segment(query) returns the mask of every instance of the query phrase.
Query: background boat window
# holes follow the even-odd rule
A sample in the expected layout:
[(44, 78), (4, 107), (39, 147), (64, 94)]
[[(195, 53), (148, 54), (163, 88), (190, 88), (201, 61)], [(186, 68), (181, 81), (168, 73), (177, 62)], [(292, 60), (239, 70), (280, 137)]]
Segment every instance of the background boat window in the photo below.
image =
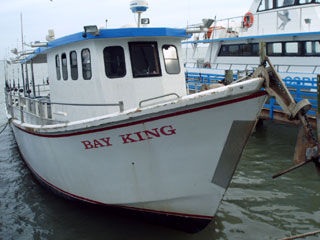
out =
[(222, 45), (219, 54), (219, 56), (259, 56), (259, 47), (258, 43), (251, 43), (249, 44), (240, 44), (226, 45)]
[(310, 3), (313, 1), (311, 0), (299, 0), (299, 4), (303, 4)]
[(268, 10), (273, 8), (273, 0), (262, 0), (258, 9), (258, 11), (263, 11)]
[(59, 55), (56, 55), (55, 59), (56, 63), (56, 74), (57, 80), (61, 80), (60, 64), (60, 60)]
[(83, 49), (81, 53), (82, 64), (82, 68), (83, 78), (85, 80), (90, 80), (92, 76), (91, 61), (90, 50), (88, 49)]
[(165, 45), (162, 47), (164, 59), (166, 71), (169, 74), (179, 74), (180, 72), (180, 65), (177, 50), (175, 46), (171, 45)]
[(126, 72), (125, 57), (123, 48), (119, 46), (111, 46), (113, 47), (108, 47), (104, 48), (103, 52), (104, 56), (105, 73), (108, 78), (120, 78), (125, 76)]
[(299, 43), (297, 42), (286, 42), (285, 45), (285, 55), (300, 55)]
[(293, 6), (295, 4), (295, 0), (278, 0), (277, 3), (277, 7), (282, 7)]
[(67, 63), (67, 57), (65, 53), (64, 52), (61, 56), (62, 66), (62, 75), (64, 80), (68, 80), (68, 76)]
[(320, 42), (318, 41), (307, 41), (305, 44), (305, 53), (306, 55), (315, 56), (319, 56), (320, 54)]
[(161, 76), (161, 70), (159, 62), (159, 57), (157, 43), (155, 42), (130, 42), (129, 45), (131, 62), (133, 74), (133, 77), (137, 78), (138, 77), (150, 77)]
[(70, 62), (71, 72), (71, 76), (72, 80), (77, 80), (78, 78), (78, 70), (77, 55), (76, 51), (71, 51), (70, 54)]
[(268, 43), (267, 46), (267, 53), (269, 56), (282, 55), (282, 43)]

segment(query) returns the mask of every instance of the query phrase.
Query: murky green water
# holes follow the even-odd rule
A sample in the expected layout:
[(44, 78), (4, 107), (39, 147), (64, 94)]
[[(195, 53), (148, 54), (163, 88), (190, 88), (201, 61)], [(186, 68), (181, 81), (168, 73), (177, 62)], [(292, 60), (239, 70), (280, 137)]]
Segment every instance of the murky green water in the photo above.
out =
[[(34, 179), (26, 168), (21, 159), (10, 128), (6, 129), (0, 136), (0, 239), (81, 239), (85, 240), (98, 239), (122, 240), (129, 239), (155, 239), (196, 240), (219, 239), (279, 239), (286, 236), (320, 230), (320, 179), (317, 175), (312, 165), (304, 167), (300, 170), (275, 180), (270, 179), (272, 175), (290, 166), (294, 148), (297, 131), (297, 127), (279, 125), (266, 122), (263, 126), (252, 136), (230, 187), (226, 194), (215, 219), (204, 231), (193, 235), (152, 224), (131, 215), (75, 203), (59, 198), (41, 187)], [(0, 107), (0, 124), (6, 121), (3, 103)], [(320, 239), (320, 237), (310, 237), (307, 239)]]

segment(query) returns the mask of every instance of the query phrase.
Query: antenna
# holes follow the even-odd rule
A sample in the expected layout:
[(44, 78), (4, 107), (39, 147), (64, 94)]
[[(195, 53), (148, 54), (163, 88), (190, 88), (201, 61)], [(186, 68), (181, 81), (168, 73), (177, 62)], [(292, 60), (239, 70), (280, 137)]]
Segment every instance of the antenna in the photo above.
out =
[(133, 13), (138, 13), (138, 28), (142, 27), (141, 26), (141, 15), (144, 11), (145, 13), (149, 7), (148, 6), (148, 1), (146, 0), (132, 0), (130, 3), (130, 9), (131, 9)]

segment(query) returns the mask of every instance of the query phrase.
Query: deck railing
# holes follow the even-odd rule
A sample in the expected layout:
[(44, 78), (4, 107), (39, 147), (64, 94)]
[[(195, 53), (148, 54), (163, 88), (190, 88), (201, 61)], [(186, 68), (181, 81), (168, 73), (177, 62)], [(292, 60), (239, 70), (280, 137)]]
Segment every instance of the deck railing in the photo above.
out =
[(68, 113), (56, 112), (55, 110), (57, 105), (64, 106), (87, 107), (119, 107), (119, 111), (122, 112), (124, 111), (124, 105), (122, 101), (118, 103), (110, 104), (91, 104), (73, 103), (51, 102), (48, 97), (43, 97), (31, 98), (22, 96), (19, 92), (5, 90), (5, 95), (7, 110), (11, 117), (19, 120), (23, 123), (25, 122), (35, 124), (46, 125), (50, 125), (60, 123), (65, 123), (69, 122), (67, 121), (56, 120), (56, 115), (65, 115)]
[[(294, 98), (298, 102), (304, 99), (308, 99), (312, 105), (312, 109), (308, 111), (308, 115), (314, 117), (316, 116), (318, 106), (317, 97), (317, 80), (293, 79), (287, 80), (289, 79), (283, 79), (290, 92)], [(186, 72), (185, 77), (186, 75), (187, 90), (196, 92), (200, 91), (202, 85), (206, 84), (210, 85), (211, 84), (217, 83), (225, 78), (225, 75), (219, 74), (204, 73), (190, 72)], [(274, 113), (276, 111), (282, 111), (282, 109), (276, 102), (275, 98), (270, 98), (268, 102), (264, 106), (265, 109), (269, 110), (270, 114), (268, 118), (273, 119)], [(238, 80), (238, 74), (233, 74), (234, 80)]]
[[(213, 26), (213, 32), (210, 39), (209, 39), (205, 39), (205, 34), (202, 40), (200, 36), (195, 35), (194, 41), (208, 42), (212, 39), (226, 38), (234, 36), (265, 35), (272, 34), (291, 33), (315, 32), (320, 30), (320, 25), (317, 14), (320, 8), (320, 3), (314, 3), (312, 4), (300, 5), (287, 8), (279, 8), (266, 11), (257, 12), (256, 14), (253, 14), (253, 25), (248, 28), (243, 27), (245, 16), (240, 16), (229, 18), (216, 20)], [(225, 32), (231, 34), (225, 36)]]

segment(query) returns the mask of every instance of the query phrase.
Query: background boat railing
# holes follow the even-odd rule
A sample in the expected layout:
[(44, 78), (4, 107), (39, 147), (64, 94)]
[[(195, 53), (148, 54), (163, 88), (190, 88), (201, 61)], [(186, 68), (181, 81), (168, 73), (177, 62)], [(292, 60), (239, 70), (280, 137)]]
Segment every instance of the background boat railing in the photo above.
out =
[[(320, 28), (320, 23), (318, 20), (319, 16), (317, 14), (320, 10), (320, 4), (310, 4), (308, 5), (303, 5), (293, 6), (289, 9), (279, 8), (267, 11), (263, 11), (253, 14), (253, 25), (248, 28), (244, 27), (244, 21), (245, 15), (235, 17), (216, 20), (214, 24), (210, 27), (213, 27), (212, 33), (210, 39), (215, 39), (224, 38), (253, 35), (262, 35), (287, 33), (318, 32)], [(200, 35), (194, 35), (194, 41), (207, 40), (205, 33), (202, 38)]]
[(119, 107), (119, 111), (122, 112), (124, 111), (124, 105), (122, 101), (118, 103), (110, 104), (93, 104), (71, 103), (51, 102), (49, 97), (43, 97), (33, 98), (25, 97), (20, 94), (13, 91), (4, 91), (6, 92), (5, 96), (8, 113), (14, 118), (19, 119), (22, 123), (27, 122), (27, 123), (45, 125), (50, 125), (60, 123), (67, 123), (68, 121), (57, 120), (55, 116), (58, 115), (67, 115), (67, 112), (55, 112), (56, 105), (64, 106), (87, 107)]
[[(274, 65), (277, 71), (283, 73), (291, 73), (295, 72), (313, 74), (319, 74), (320, 72), (320, 65), (307, 65), (299, 64), (301, 65), (293, 64), (276, 64)], [(238, 63), (211, 63), (209, 69), (218, 70), (225, 70), (244, 71), (254, 71), (258, 66), (258, 64)], [(198, 62), (200, 61), (196, 62), (185, 62), (185, 67), (188, 68), (193, 68), (197, 69), (201, 68), (203, 69), (207, 69), (209, 68), (204, 68), (204, 62)]]
[[(307, 80), (303, 78), (301, 79), (294, 79), (283, 78), (284, 81), (290, 92), (294, 98), (298, 102), (304, 99), (308, 99), (313, 107), (309, 110), (307, 114), (315, 118), (318, 106), (317, 97), (317, 79), (309, 79)], [(186, 72), (185, 76), (186, 80), (187, 92), (199, 92), (204, 84), (210, 85), (218, 83), (224, 80), (225, 76), (224, 74), (208, 73), (190, 72)], [(272, 119), (274, 118), (274, 112), (278, 111), (282, 111), (282, 108), (279, 106), (274, 98), (270, 98), (264, 106), (265, 109), (269, 110), (269, 118)], [(237, 81), (242, 74), (233, 74), (233, 79)]]

